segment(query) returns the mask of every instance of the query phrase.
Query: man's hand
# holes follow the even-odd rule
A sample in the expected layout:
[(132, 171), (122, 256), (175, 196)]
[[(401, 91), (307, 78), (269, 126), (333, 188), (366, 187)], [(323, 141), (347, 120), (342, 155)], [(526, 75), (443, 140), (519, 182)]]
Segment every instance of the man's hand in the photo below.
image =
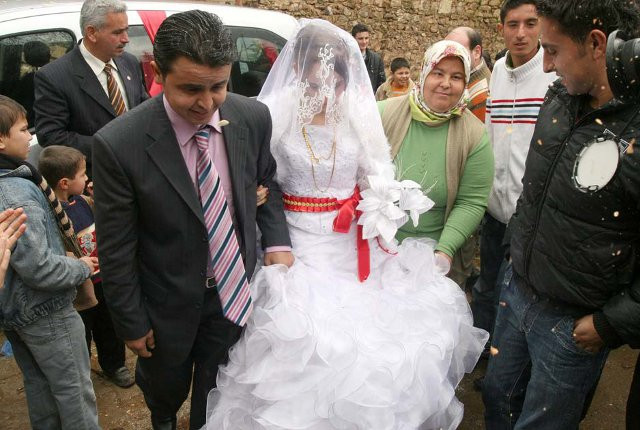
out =
[(94, 273), (98, 267), (98, 259), (95, 257), (84, 256), (79, 259), (80, 260), (86, 264), (89, 268), (91, 272), (91, 274), (95, 274)]
[(595, 328), (593, 321), (593, 314), (591, 314), (574, 321), (573, 338), (577, 345), (584, 350), (591, 353), (596, 353), (605, 345)]
[(155, 348), (155, 341), (152, 328), (144, 337), (134, 340), (126, 340), (124, 341), (127, 347), (133, 352), (140, 357), (144, 358), (148, 358), (152, 356), (152, 352)]
[(6, 209), (0, 213), (0, 290), (4, 285), (4, 278), (7, 272), (11, 258), (11, 250), (18, 239), (27, 228), (24, 222), (28, 219), (21, 207), (20, 209)]
[(22, 208), (17, 209), (6, 209), (0, 213), (0, 237), (4, 239), (6, 248), (11, 249), (15, 244), (18, 238), (23, 234), (26, 229), (26, 225), (24, 223), (27, 218)]
[(24, 223), (26, 220), (26, 216), (23, 212), (22, 208), (16, 210), (12, 209), (6, 209), (0, 213), (0, 289), (3, 288), (5, 275), (9, 265), (11, 254), (11, 250), (19, 237), (23, 234), (26, 229), (26, 225)]
[(264, 254), (264, 265), (267, 266), (275, 264), (283, 264), (287, 266), (287, 267), (291, 267), (295, 259), (291, 251), (278, 251), (276, 252), (269, 252)]
[(264, 185), (259, 185), (257, 188), (257, 206), (260, 206), (267, 202), (269, 192), (269, 188), (262, 186)]

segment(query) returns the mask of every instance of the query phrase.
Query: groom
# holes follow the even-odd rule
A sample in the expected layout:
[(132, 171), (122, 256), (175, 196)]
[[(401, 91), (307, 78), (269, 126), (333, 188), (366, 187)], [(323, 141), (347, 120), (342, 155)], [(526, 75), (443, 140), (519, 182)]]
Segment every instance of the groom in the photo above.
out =
[[(270, 152), (271, 122), (268, 109), (259, 102), (226, 91), (235, 51), (229, 34), (218, 17), (200, 10), (170, 15), (160, 27), (155, 38), (153, 67), (156, 81), (164, 86), (164, 93), (113, 121), (94, 136), (93, 156), (97, 234), (104, 291), (117, 331), (130, 349), (138, 355), (136, 382), (143, 391), (154, 429), (176, 429), (176, 412), (186, 399), (193, 378), (190, 429), (197, 429), (204, 425), (207, 394), (215, 385), (218, 365), (227, 361), (227, 349), (235, 343), (252, 308), (247, 279), (253, 273), (256, 262), (256, 221), (261, 231), (266, 264), (293, 264), (280, 190), (273, 178), (277, 166)], [(256, 208), (256, 188), (259, 183), (269, 188), (270, 197), (267, 203)]]

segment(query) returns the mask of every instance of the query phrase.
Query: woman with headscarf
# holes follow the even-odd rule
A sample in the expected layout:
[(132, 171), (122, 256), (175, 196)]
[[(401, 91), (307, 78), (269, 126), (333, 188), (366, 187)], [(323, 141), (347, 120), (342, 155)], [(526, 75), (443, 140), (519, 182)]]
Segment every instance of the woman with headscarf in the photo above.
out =
[(406, 224), (400, 227), (396, 236), (401, 241), (409, 237), (426, 237), (438, 241), (436, 248), (437, 259), (444, 267), (451, 267), (451, 277), (458, 283), (464, 282), (463, 263), (460, 250), (475, 231), (485, 212), (494, 174), (493, 153), (483, 124), (467, 108), (466, 86), (470, 75), (470, 62), (467, 50), (457, 42), (444, 40), (433, 44), (425, 53), (419, 83), (407, 96), (382, 101), (378, 105), (385, 133), (391, 146), (391, 152), (399, 178), (416, 181), (435, 203), (434, 207), (420, 218), (418, 225)]
[(455, 388), (465, 372), (473, 369), (486, 339), (486, 332), (474, 328), (466, 299), (461, 290), (436, 267), (432, 241), (408, 240), (396, 248), (394, 236), (399, 225), (427, 210), (431, 202), (413, 181), (397, 182), (362, 56), (353, 37), (324, 20), (307, 20), (282, 50), (258, 98), (269, 107), (273, 123), (271, 150), (278, 164), (276, 178), (281, 188), (295, 256), (293, 267), (263, 266), (251, 281), (254, 310), (238, 343), (230, 350), (229, 363), (219, 369), (217, 387), (209, 396), (207, 429), (380, 429), (455, 428), (462, 418), (463, 406), (455, 397)]

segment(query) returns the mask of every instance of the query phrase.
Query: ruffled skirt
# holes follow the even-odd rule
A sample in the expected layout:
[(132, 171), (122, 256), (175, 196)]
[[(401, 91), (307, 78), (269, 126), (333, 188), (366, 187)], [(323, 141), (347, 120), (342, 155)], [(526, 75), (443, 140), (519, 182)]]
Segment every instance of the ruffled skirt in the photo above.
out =
[(371, 241), (371, 274), (365, 283), (358, 282), (355, 225), (350, 234), (315, 235), (290, 226), (296, 261), (290, 269), (280, 265), (261, 267), (252, 281), (254, 310), (241, 338), (229, 353), (229, 363), (219, 369), (217, 387), (209, 394), (206, 429), (243, 429), (449, 429), (456, 428), (462, 419), (463, 406), (455, 396), (455, 389), (465, 373), (473, 369), (488, 337), (487, 333), (473, 327), (471, 314), (465, 295), (455, 283), (434, 270), (433, 241), (406, 239), (395, 256), (382, 249), (375, 241)]

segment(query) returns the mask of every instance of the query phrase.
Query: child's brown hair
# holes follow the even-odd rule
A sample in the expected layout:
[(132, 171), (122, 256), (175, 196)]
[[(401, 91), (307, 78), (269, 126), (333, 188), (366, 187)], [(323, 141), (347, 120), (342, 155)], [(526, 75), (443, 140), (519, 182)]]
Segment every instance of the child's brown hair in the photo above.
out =
[(59, 181), (64, 178), (73, 179), (80, 170), (82, 162), (85, 161), (85, 156), (77, 149), (65, 146), (57, 145), (51, 145), (43, 149), (40, 155), (38, 169), (42, 175), (53, 189), (55, 189)]
[(0, 95), (0, 136), (7, 136), (10, 134), (10, 130), (17, 121), (21, 119), (26, 119), (27, 113), (24, 107), (14, 100), (4, 95)]

